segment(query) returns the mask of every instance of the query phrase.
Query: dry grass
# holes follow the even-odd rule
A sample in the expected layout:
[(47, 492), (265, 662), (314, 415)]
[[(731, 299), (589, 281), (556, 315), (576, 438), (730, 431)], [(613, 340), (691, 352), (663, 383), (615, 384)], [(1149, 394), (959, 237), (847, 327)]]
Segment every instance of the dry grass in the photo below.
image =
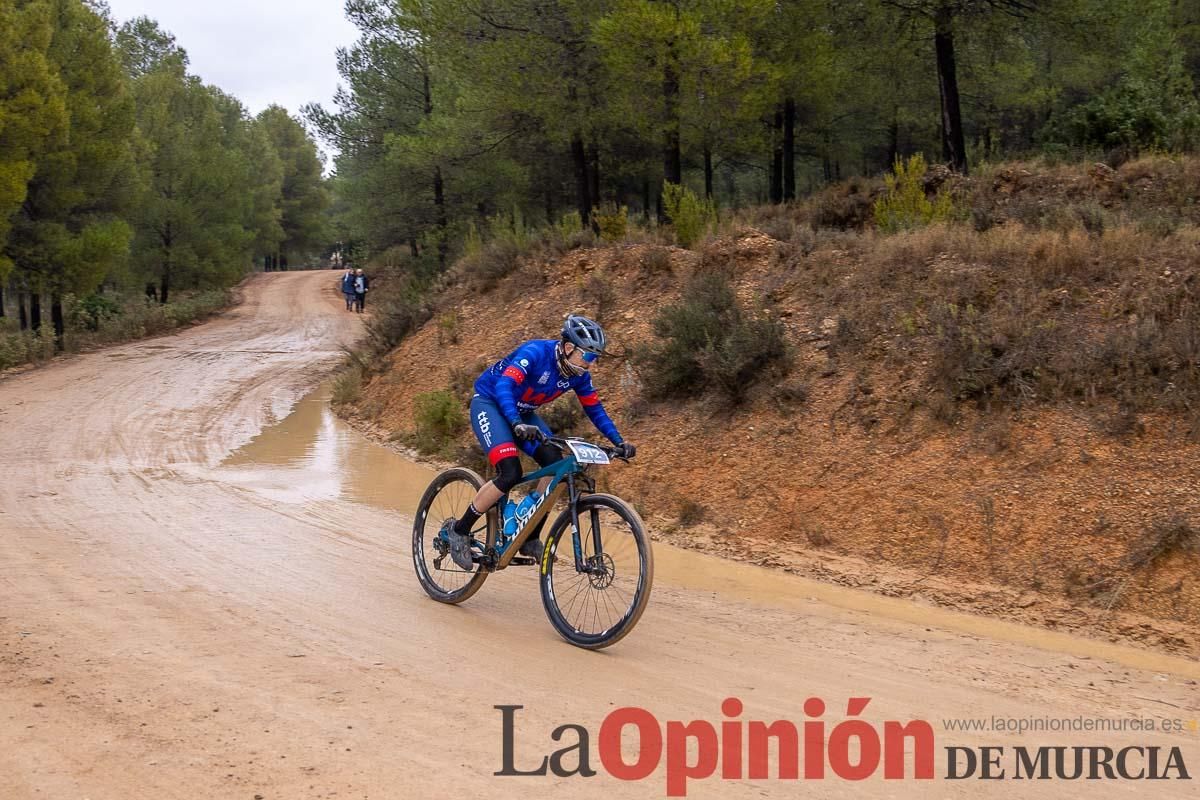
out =
[(1165, 409), (1195, 413), (1200, 407), (1200, 306), (1193, 289), (1200, 286), (1200, 231), (1190, 226), (1163, 237), (1126, 224), (1094, 236), (1079, 228), (1061, 233), (1010, 223), (981, 233), (965, 225), (937, 226), (893, 236), (863, 235), (848, 261), (832, 259), (820, 249), (798, 260), (814, 273), (809, 285), (819, 290), (832, 315), (846, 319), (851, 346), (861, 353), (881, 344), (891, 360), (928, 359), (928, 384), (948, 399), (1020, 404), (1036, 400), (1116, 401), (1134, 409)]
[(1155, 522), (1143, 535), (1139, 540), (1133, 543), (1124, 560), (1124, 566), (1133, 571), (1152, 567), (1162, 560), (1177, 552), (1200, 552), (1200, 531), (1193, 527), (1188, 519), (1179, 513), (1174, 513)]
[(830, 350), (894, 369), (924, 362), (922, 401), (944, 418), (955, 417), (962, 401), (1014, 407), (1033, 402), (1079, 402), (1095, 407), (1103, 429), (1122, 435), (1139, 430), (1138, 413), (1160, 409), (1181, 414), (1194, 437), (1200, 430), (1200, 158), (1155, 155), (1119, 165), (1015, 162), (985, 167), (970, 178), (952, 178), (947, 186), (972, 219), (888, 236), (881, 234), (853, 210), (880, 191), (877, 182), (857, 180), (833, 186), (796, 204), (743, 211), (737, 218), (778, 240), (770, 266), (798, 289), (800, 303), (842, 323)]

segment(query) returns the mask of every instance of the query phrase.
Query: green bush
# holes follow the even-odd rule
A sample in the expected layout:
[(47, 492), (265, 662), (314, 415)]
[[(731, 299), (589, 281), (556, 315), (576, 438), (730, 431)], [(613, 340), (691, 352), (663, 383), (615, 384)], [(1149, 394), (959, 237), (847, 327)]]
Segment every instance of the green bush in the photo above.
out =
[(459, 340), (459, 319), (457, 314), (452, 311), (443, 313), (439, 316), (437, 321), (438, 329), (438, 341), (440, 345), (451, 344), (457, 344)]
[(971, 399), (978, 401), (1005, 400), (1018, 404), (1038, 397), (1044, 389), (1054, 333), (1052, 322), (1036, 309), (1023, 306), (999, 304), (983, 313), (971, 305), (961, 306), (951, 303), (941, 303), (931, 308), (930, 319), (935, 329), (930, 374), (946, 397), (956, 400)]
[(374, 356), (381, 356), (392, 350), (407, 336), (417, 329), (432, 317), (432, 312), (424, 298), (425, 292), (423, 285), (414, 279), (395, 281), (381, 281), (379, 290), (372, 289), (375, 299), (375, 312), (365, 320), (368, 348)]
[(466, 426), (467, 422), (460, 403), (452, 391), (444, 389), (417, 395), (414, 402), (415, 443), (420, 452), (430, 454), (442, 452)]
[(778, 320), (748, 315), (738, 304), (727, 277), (719, 273), (705, 272), (694, 277), (685, 288), (682, 302), (666, 307), (653, 321), (654, 331), (662, 342), (658, 347), (642, 348), (634, 358), (644, 368), (642, 378), (647, 396), (654, 399), (686, 398), (712, 390), (732, 406), (744, 401), (749, 388), (763, 377), (776, 376), (786, 370), (787, 356), (782, 324)]
[[(71, 294), (64, 297), (64, 344), (67, 351), (76, 352), (86, 347), (128, 341), (169, 331), (179, 326), (197, 321), (220, 311), (229, 305), (232, 296), (225, 290), (210, 290), (182, 296), (176, 301), (163, 306), (141, 295), (118, 297), (95, 295), (78, 302)], [(46, 319), (40, 333), (30, 331), (0, 333), (0, 369), (20, 364), (47, 360), (55, 354), (53, 330)]]
[(724, 339), (713, 344), (705, 354), (702, 364), (707, 383), (731, 405), (737, 405), (745, 400), (748, 388), (764, 374), (769, 374), (772, 368), (785, 362), (787, 353), (782, 324), (777, 320), (766, 318), (742, 318), (738, 314)]
[(923, 180), (927, 168), (923, 155), (918, 153), (910, 157), (906, 162), (898, 158), (894, 166), (894, 173), (885, 177), (886, 193), (874, 203), (874, 218), (880, 230), (889, 233), (922, 227), (933, 222), (950, 220), (954, 210), (951, 196), (946, 192), (939, 192), (932, 202), (926, 195)]
[(601, 240), (609, 243), (623, 241), (626, 237), (628, 221), (628, 208), (624, 206), (617, 206), (612, 203), (607, 203), (593, 210), (593, 215)]
[(341, 405), (355, 403), (361, 395), (363, 372), (359, 366), (353, 365), (339, 375), (334, 381), (331, 401), (333, 405)]
[(490, 291), (505, 277), (513, 272), (519, 267), (522, 248), (517, 242), (509, 238), (503, 238), (490, 241), (480, 246), (478, 250), (466, 254), (459, 260), (459, 268), (483, 292)]
[(709, 201), (700, 199), (688, 188), (665, 181), (663, 188), (663, 201), (666, 212), (674, 227), (677, 241), (681, 247), (690, 248), (697, 243), (715, 221), (715, 210)]
[(98, 331), (102, 322), (120, 315), (122, 310), (119, 304), (112, 298), (106, 295), (98, 294), (92, 294), (77, 303), (71, 303), (71, 310), (66, 313), (77, 328), (93, 331)]
[(556, 230), (562, 240), (570, 240), (573, 235), (584, 230), (584, 226), (582, 222), (582, 217), (578, 211), (570, 211), (562, 216), (556, 228)]
[(1180, 71), (1171, 75), (1165, 84), (1126, 75), (1118, 83), (1087, 102), (1060, 113), (1042, 134), (1045, 138), (1080, 147), (1096, 147), (1113, 148), (1126, 156), (1154, 148), (1183, 150), (1195, 147), (1200, 138), (1200, 113), (1190, 79), (1178, 64)]
[(14, 333), (0, 334), (0, 370), (26, 363), (46, 361), (55, 355), (54, 337), (51, 328), (47, 325), (37, 332), (27, 330)]

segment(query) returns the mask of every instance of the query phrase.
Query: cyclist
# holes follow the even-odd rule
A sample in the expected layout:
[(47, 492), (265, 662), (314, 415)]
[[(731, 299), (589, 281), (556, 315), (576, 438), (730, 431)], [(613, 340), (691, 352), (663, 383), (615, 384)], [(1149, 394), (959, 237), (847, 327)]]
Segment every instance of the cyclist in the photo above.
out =
[[(447, 519), (442, 529), (448, 536), (452, 559), (462, 570), (472, 570), (471, 531), (477, 520), (523, 478), (517, 443), (543, 467), (562, 459), (559, 450), (541, 441), (553, 432), (535, 412), (537, 408), (556, 399), (568, 389), (575, 391), (587, 416), (599, 431), (615, 445), (618, 457), (633, 458), (636, 448), (624, 440), (603, 407), (591, 382), (590, 368), (605, 353), (606, 337), (599, 324), (583, 316), (569, 315), (558, 339), (529, 340), (483, 372), (474, 384), (475, 393), (470, 404), (471, 424), (484, 452), (497, 471), (497, 477), (483, 486), (459, 519)], [(536, 533), (521, 546), (520, 553), (540, 561), (543, 545)], [(545, 477), (538, 485), (538, 492), (544, 492), (550, 480)]]

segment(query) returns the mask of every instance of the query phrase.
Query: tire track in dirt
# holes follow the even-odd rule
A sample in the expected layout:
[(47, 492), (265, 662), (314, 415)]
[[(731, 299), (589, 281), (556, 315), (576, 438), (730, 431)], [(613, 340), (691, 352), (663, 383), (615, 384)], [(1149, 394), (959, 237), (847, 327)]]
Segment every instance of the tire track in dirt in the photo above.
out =
[[(519, 759), (555, 749), (549, 732), (562, 723), (581, 723), (595, 735), (606, 713), (621, 705), (641, 705), (664, 719), (720, 721), (720, 702), (731, 695), (746, 702), (745, 718), (803, 720), (805, 697), (824, 697), (835, 724), (849, 696), (872, 697), (869, 720), (940, 719), (963, 716), (1158, 716), (1166, 703), (1195, 714), (1198, 688), (1187, 674), (1160, 673), (856, 612), (758, 591), (744, 568), (714, 566), (722, 588), (708, 590), (702, 577), (684, 587), (662, 577), (638, 630), (610, 652), (590, 653), (560, 643), (543, 617), (532, 572), (496, 575), (466, 607), (450, 608), (427, 601), (412, 575), (405, 518), (357, 503), (325, 499), (285, 502), (228, 480), (218, 462), (284, 413), (338, 358), (339, 346), (357, 336), (361, 318), (344, 313), (330, 272), (259, 275), (245, 287), (245, 303), (217, 320), (176, 335), (88, 354), (0, 381), (4, 433), (0, 464), (0, 798), (423, 797), (501, 796), (626, 798), (663, 796), (662, 772), (639, 784), (611, 779), (495, 778), (500, 765), (500, 703), (521, 704)], [(802, 788), (781, 780), (693, 782), (690, 797), (792, 797)], [(1021, 784), (1022, 797), (1134, 797), (1140, 784), (1106, 782)], [(821, 797), (927, 796), (929, 785), (871, 780), (859, 784), (831, 781), (807, 787)], [(1096, 743), (1059, 736), (1041, 744), (1181, 744), (1200, 770), (1195, 737), (1111, 733)], [(1010, 797), (1015, 789), (1007, 783), (938, 783), (937, 797)], [(1030, 744), (1005, 734), (943, 736), (938, 744)], [(1155, 785), (1160, 796), (1186, 796), (1176, 782)]]

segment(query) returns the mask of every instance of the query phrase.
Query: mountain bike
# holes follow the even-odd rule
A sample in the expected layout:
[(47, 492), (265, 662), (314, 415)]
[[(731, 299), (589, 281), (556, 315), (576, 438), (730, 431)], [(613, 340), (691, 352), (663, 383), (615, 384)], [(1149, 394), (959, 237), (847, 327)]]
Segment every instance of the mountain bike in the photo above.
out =
[[(556, 631), (571, 644), (588, 649), (600, 649), (616, 643), (632, 630), (647, 606), (653, 578), (653, 560), (649, 538), (639, 514), (619, 497), (597, 492), (591, 468), (611, 464), (615, 451), (580, 439), (547, 437), (545, 441), (561, 450), (564, 458), (524, 477), (518, 485), (534, 484), (543, 477), (553, 478), (546, 491), (519, 521), (515, 536), (504, 537), (501, 512), (508, 497), (503, 498), (480, 519), (472, 533), (473, 571), (461, 570), (450, 557), (448, 536), (442, 529), (447, 519), (462, 512), (485, 482), (473, 469), (455, 468), (442, 472), (431, 482), (418, 505), (413, 530), (413, 560), (419, 582), (432, 599), (457, 605), (474, 595), (492, 573), (517, 565), (538, 565), (541, 597), (547, 615)], [(565, 507), (550, 526), (540, 562), (518, 554), (522, 544), (541, 526), (552, 508), (565, 497)], [(558, 555), (564, 540), (571, 544), (570, 554)]]

